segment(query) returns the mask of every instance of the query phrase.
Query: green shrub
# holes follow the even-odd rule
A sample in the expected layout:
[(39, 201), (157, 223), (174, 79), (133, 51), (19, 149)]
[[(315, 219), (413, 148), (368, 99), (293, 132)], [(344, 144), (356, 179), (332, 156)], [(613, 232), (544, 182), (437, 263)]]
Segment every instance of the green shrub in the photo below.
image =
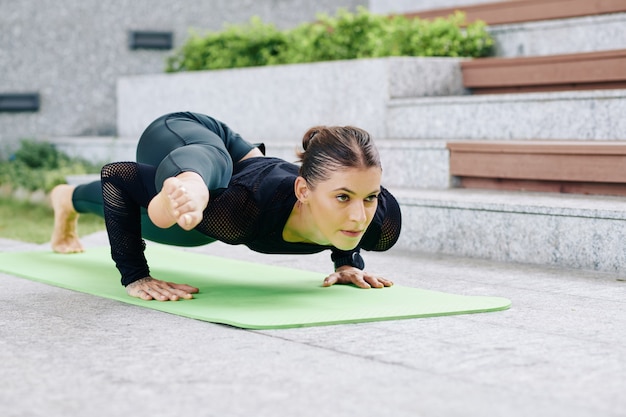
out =
[(41, 190), (48, 192), (55, 186), (66, 182), (66, 176), (96, 173), (100, 171), (100, 166), (78, 158), (72, 158), (56, 149), (51, 143), (23, 140), (19, 149), (6, 160), (0, 161), (0, 185), (6, 185), (13, 189), (22, 188), (30, 191)]
[(203, 36), (198, 33), (192, 33), (191, 37), (182, 47), (175, 56), (168, 58), (168, 71), (175, 71), (229, 68), (270, 65), (276, 63), (276, 59), (286, 47), (287, 41), (285, 34), (279, 31), (272, 25), (262, 23), (260, 19), (254, 17), (247, 26), (229, 25), (223, 32), (211, 33)]
[(403, 16), (387, 16), (374, 14), (361, 7), (356, 14), (343, 10), (338, 12), (336, 16), (319, 15), (317, 22), (304, 24), (290, 30), (280, 31), (273, 25), (264, 23), (258, 18), (254, 18), (246, 25), (229, 25), (224, 31), (205, 34), (193, 33), (187, 42), (168, 59), (166, 71), (171, 72), (230, 68), (376, 57), (397, 56), (482, 57), (490, 54), (493, 42), (483, 22), (466, 23), (464, 14), (460, 13), (431, 21), (407, 18)]

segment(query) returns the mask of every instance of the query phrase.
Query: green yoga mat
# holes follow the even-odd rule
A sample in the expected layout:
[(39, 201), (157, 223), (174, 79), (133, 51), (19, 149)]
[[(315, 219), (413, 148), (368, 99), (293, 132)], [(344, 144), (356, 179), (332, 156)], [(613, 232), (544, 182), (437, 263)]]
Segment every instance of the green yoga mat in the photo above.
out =
[(109, 248), (96, 248), (80, 254), (62, 255), (49, 252), (0, 253), (0, 271), (10, 274), (61, 287), (196, 319), (251, 329), (271, 329), (401, 319), (495, 311), (510, 308), (510, 300), (498, 297), (466, 296), (400, 286), (366, 290), (347, 285), (321, 286), (325, 275), (313, 272), (233, 260), (188, 252), (159, 245), (149, 245), (146, 253), (153, 276), (170, 281), (186, 283), (201, 289), (194, 299), (174, 302), (145, 301), (128, 296), (119, 282), (119, 274), (110, 258)]

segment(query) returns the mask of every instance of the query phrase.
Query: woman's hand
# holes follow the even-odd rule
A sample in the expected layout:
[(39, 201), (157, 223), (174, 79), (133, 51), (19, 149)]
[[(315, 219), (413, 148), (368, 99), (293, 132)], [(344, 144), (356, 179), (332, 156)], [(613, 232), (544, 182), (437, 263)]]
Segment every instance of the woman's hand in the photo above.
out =
[(143, 299), (143, 300), (176, 301), (181, 298), (186, 299), (192, 299), (194, 293), (198, 293), (200, 289), (184, 284), (178, 284), (170, 282), (167, 282), (149, 277), (145, 277), (126, 286), (127, 293), (131, 296)]
[(324, 287), (328, 287), (334, 284), (353, 284), (363, 289), (389, 287), (393, 285), (393, 282), (384, 278), (375, 276), (357, 268), (347, 265), (338, 268), (334, 273), (325, 278), (323, 285)]

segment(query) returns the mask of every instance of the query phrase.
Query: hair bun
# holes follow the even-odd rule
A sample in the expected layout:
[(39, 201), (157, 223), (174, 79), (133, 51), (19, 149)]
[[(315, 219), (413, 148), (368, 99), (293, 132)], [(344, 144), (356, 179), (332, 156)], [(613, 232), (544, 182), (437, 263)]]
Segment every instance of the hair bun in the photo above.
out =
[(308, 147), (311, 142), (320, 131), (321, 127), (314, 127), (310, 129), (309, 129), (303, 137), (302, 146), (305, 151), (306, 151)]

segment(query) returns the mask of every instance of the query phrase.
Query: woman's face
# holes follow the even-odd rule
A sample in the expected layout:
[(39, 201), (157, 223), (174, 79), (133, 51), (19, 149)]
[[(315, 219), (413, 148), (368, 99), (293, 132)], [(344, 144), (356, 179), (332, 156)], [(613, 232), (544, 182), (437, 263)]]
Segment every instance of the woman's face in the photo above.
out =
[(351, 250), (357, 246), (375, 214), (378, 202), (377, 198), (380, 192), (381, 169), (376, 167), (363, 169), (349, 168), (334, 172), (327, 180), (318, 183), (314, 189), (308, 189), (305, 200), (308, 205), (317, 234), (314, 238), (319, 244), (329, 244), (341, 250)]

